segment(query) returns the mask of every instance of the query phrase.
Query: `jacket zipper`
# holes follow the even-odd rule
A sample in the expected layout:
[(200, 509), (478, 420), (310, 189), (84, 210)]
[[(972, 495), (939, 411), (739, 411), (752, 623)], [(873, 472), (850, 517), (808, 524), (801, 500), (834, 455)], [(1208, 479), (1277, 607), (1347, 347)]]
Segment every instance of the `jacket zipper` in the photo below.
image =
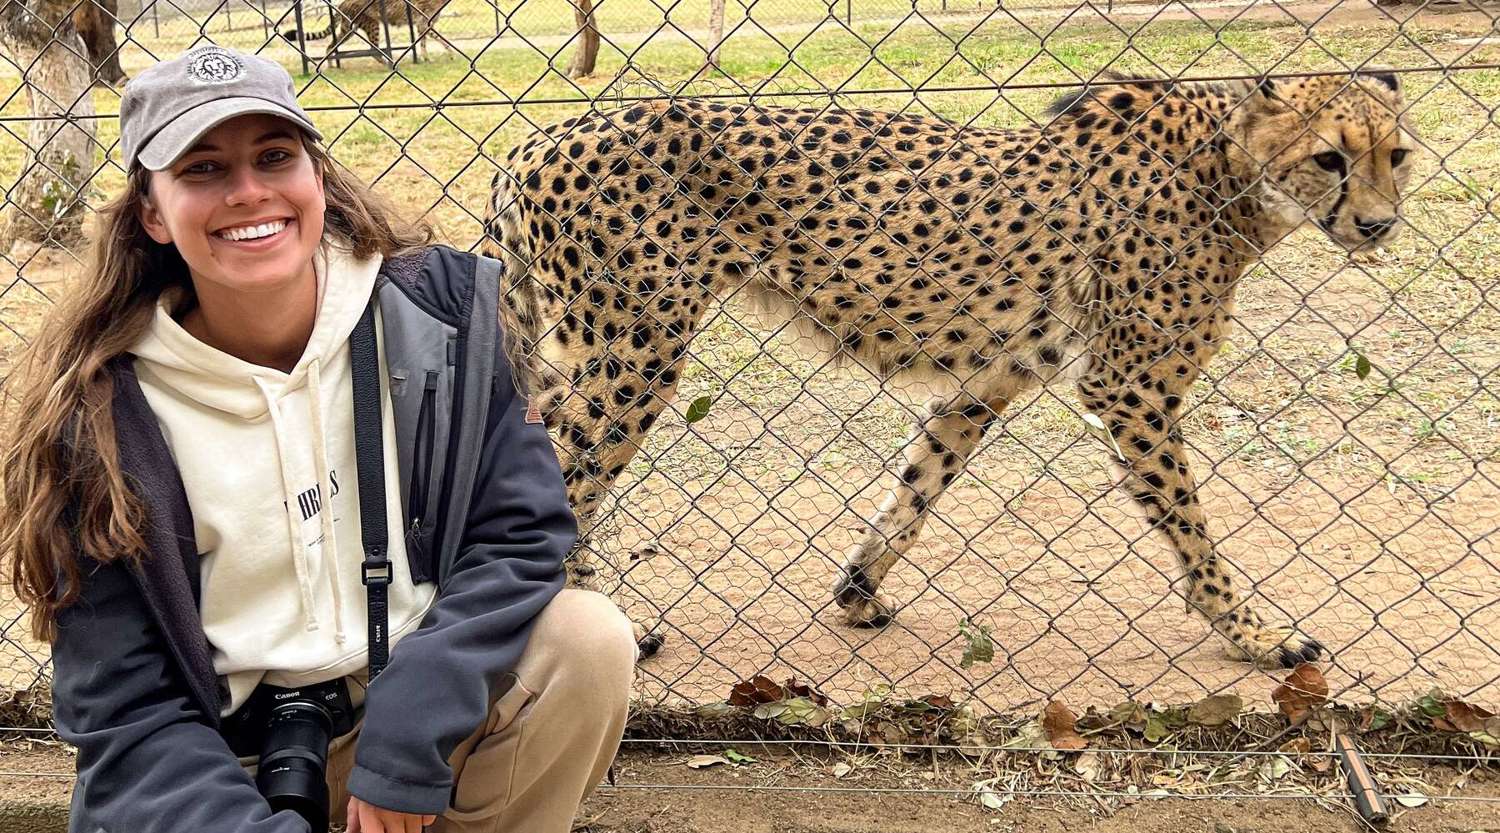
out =
[(436, 425), (436, 395), (439, 378), (439, 371), (428, 370), (426, 374), (417, 424), (415, 448), (413, 455), (413, 470), (409, 485), (408, 515), (410, 526), (407, 537), (408, 546), (421, 546), (421, 531), (426, 519), (428, 487), (434, 450)]

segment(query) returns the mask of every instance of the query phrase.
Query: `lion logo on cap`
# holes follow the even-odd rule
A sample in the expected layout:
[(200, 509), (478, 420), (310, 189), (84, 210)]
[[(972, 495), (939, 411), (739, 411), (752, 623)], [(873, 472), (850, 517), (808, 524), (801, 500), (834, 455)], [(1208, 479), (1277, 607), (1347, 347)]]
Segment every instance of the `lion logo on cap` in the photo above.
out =
[(229, 83), (239, 77), (244, 68), (238, 57), (223, 49), (215, 47), (206, 47), (188, 61), (187, 72), (189, 76), (200, 83), (211, 84)]

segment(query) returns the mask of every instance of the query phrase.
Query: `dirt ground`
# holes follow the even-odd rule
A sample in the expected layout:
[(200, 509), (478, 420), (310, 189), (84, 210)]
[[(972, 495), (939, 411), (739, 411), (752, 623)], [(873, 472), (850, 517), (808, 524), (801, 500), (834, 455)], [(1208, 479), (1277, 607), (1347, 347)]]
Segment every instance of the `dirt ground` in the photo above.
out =
[[(1106, 833), (1335, 833), (1366, 830), (1342, 801), (1331, 777), (1310, 787), (1246, 787), (1230, 798), (1208, 796), (1144, 797), (1123, 795), (1124, 787), (1095, 789), (1095, 798), (1077, 793), (1077, 785), (1064, 790), (1070, 795), (1012, 795), (997, 787), (998, 810), (984, 807), (978, 802), (972, 784), (993, 774), (982, 767), (961, 763), (903, 764), (886, 758), (777, 753), (741, 746), (757, 759), (751, 764), (690, 769), (691, 751), (627, 745), (615, 765), (615, 785), (601, 787), (582, 807), (575, 829), (581, 833), (792, 833), (955, 833), (959, 831), (1024, 831), (1028, 833), (1061, 833), (1085, 828)], [(1483, 768), (1468, 772), (1428, 769), (1420, 776), (1431, 799), (1416, 809), (1390, 803), (1395, 815), (1386, 830), (1402, 833), (1491, 833), (1500, 829), (1500, 774)], [(0, 750), (0, 833), (47, 833), (61, 829), (55, 814), (20, 817), (20, 809), (63, 808), (70, 789), (71, 757), (50, 746), (26, 752)]]
[[(908, 833), (951, 833), (958, 831), (1024, 831), (1028, 833), (1062, 833), (1086, 828), (1101, 833), (1331, 833), (1367, 830), (1341, 803), (1282, 795), (1233, 799), (1211, 798), (1090, 799), (1080, 796), (1015, 797), (996, 811), (982, 807), (955, 781), (916, 771), (903, 778), (887, 773), (850, 781), (833, 777), (829, 765), (805, 766), (784, 777), (756, 771), (690, 770), (677, 758), (631, 754), (620, 761), (617, 789), (600, 791), (587, 805), (581, 817), (595, 833), (863, 833), (874, 830)], [(1500, 830), (1500, 785), (1493, 777), (1456, 792), (1462, 800), (1435, 802), (1412, 811), (1396, 806), (1399, 814), (1386, 829), (1406, 833), (1447, 833)], [(640, 788), (647, 781), (672, 787)], [(959, 794), (923, 793), (954, 788)], [(756, 789), (764, 784), (788, 791)]]

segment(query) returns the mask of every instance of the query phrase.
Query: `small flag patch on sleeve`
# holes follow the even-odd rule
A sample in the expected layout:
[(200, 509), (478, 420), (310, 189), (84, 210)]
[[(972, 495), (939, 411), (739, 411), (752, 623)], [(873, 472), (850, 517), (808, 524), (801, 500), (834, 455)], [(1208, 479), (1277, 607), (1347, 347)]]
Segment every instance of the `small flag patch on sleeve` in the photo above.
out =
[(540, 424), (544, 422), (540, 410), (537, 398), (533, 396), (527, 396), (527, 407), (524, 419), (526, 423), (535, 424)]

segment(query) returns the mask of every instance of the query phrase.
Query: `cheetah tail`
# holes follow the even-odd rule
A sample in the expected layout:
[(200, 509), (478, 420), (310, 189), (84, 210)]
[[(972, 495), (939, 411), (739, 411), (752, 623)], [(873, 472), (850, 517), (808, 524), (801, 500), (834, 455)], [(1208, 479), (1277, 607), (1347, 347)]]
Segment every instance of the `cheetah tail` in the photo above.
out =
[[(306, 41), (315, 41), (327, 38), (332, 34), (332, 25), (315, 32), (307, 32), (301, 36)], [(297, 44), (299, 32), (298, 28), (293, 28), (281, 33), (281, 37), (290, 43)]]

